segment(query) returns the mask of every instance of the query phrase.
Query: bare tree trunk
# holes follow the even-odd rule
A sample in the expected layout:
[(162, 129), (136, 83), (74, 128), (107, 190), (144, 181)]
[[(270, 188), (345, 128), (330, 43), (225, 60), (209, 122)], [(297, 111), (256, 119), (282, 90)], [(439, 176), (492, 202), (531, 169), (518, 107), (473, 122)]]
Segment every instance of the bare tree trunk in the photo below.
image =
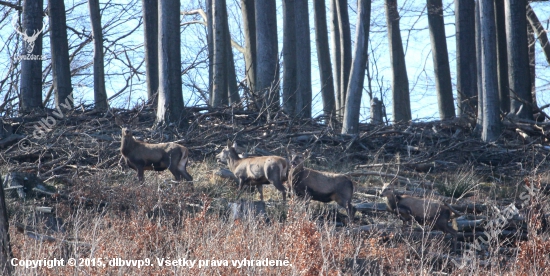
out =
[(245, 44), (245, 69), (248, 86), (251, 91), (256, 91), (255, 83), (256, 77), (256, 34), (255, 13), (255, 9), (254, 0), (241, 0), (241, 9), (243, 17), (243, 28)]
[(213, 94), (214, 78), (214, 36), (213, 21), (214, 23), (213, 15), (214, 13), (212, 9), (212, 0), (206, 0), (207, 28), (207, 33), (208, 55), (208, 82), (209, 80), (208, 89), (209, 95), (208, 104), (212, 107), (212, 99), (214, 98)]
[(321, 92), (323, 103), (323, 110), (326, 120), (333, 120), (335, 115), (335, 98), (333, 78), (332, 73), (327, 30), (327, 22), (325, 6), (325, 0), (313, 0), (314, 8), (315, 29), (316, 37), (316, 43), (320, 77), (321, 87)]
[[(42, 97), (42, 60), (39, 58), (34, 60), (25, 59), (21, 60), (20, 98), (20, 112), (29, 112), (37, 108), (43, 108)], [(35, 40), (31, 42), (28, 38), (32, 35), (35, 30), (37, 32), (43, 29), (43, 0), (24, 0), (23, 4), (22, 27), (17, 31), (25, 34), (28, 37), (22, 37), (23, 42), (22, 55), (31, 55), (41, 57), (42, 53), (42, 45), (43, 31), (39, 34)]]
[(276, 6), (275, 0), (263, 0), (255, 2), (256, 42), (257, 49), (256, 86), (259, 92), (260, 107), (269, 107), (269, 109), (276, 109), (279, 104), (279, 94), (278, 83), (279, 77), (278, 54), (277, 31)]
[(538, 110), (538, 107), (536, 93), (536, 64), (535, 45), (536, 43), (535, 32), (532, 26), (528, 22), (527, 27), (528, 40), (529, 62), (529, 67), (531, 87), (531, 93), (533, 106), (533, 110)]
[(393, 108), (393, 118), (394, 122), (409, 121), (412, 119), (410, 104), (409, 85), (403, 48), (399, 23), (399, 14), (397, 8), (397, 0), (385, 0), (386, 18), (388, 29), (388, 38), (389, 42), (392, 71), (392, 86)]
[(511, 98), (510, 112), (517, 115), (519, 118), (533, 120), (533, 109), (531, 91), (531, 85), (529, 69), (529, 60), (527, 38), (526, 0), (505, 0), (505, 5), (506, 29), (508, 45), (508, 54), (509, 82)]
[(497, 53), (497, 66), (498, 82), (500, 105), (500, 110), (503, 112), (508, 113), (510, 109), (510, 94), (508, 78), (508, 57), (507, 48), (506, 31), (504, 9), (504, 0), (494, 0), (496, 29), (497, 45), (496, 51)]
[(227, 7), (226, 0), (222, 0), (223, 2), (223, 18), (223, 26), (224, 30), (225, 40), (224, 44), (226, 48), (226, 59), (225, 66), (227, 77), (226, 77), (228, 92), (227, 99), (229, 100), (229, 104), (235, 104), (240, 102), (240, 98), (238, 90), (234, 59), (232, 50), (231, 41), (231, 35), (229, 29)]
[(343, 117), (343, 107), (344, 103), (341, 100), (341, 93), (342, 93), (340, 85), (341, 60), (340, 55), (341, 55), (340, 40), (340, 28), (338, 18), (338, 0), (330, 0), (330, 10), (331, 16), (330, 20), (331, 42), (332, 56), (331, 54), (332, 61), (333, 71), (333, 81), (335, 92), (335, 108), (336, 114), (339, 120)]
[(436, 86), (439, 107), (440, 119), (446, 119), (455, 117), (455, 114), (449, 63), (444, 24), (442, 2), (441, 0), (427, 0), (428, 19), (432, 49), (432, 53), (434, 65)]
[(182, 118), (184, 114), (184, 108), (182, 92), (181, 69), (181, 52), (180, 48), (181, 42), (179, 23), (179, 18), (180, 0), (159, 0), (158, 13), (159, 11), (159, 39), (158, 43), (159, 51), (159, 92), (156, 125), (161, 126), (173, 122), (177, 125), (185, 124)]
[(456, 52), (457, 68), (457, 90), (458, 116), (466, 118), (474, 118), (477, 104), (477, 75), (476, 52), (471, 50), (475, 48), (475, 0), (463, 0), (461, 1), (455, 1), (456, 35), (457, 53)]
[(227, 63), (228, 59), (226, 55), (228, 54), (226, 42), (227, 35), (225, 33), (226, 29), (224, 26), (225, 18), (224, 20), (225, 14), (224, 9), (226, 8), (224, 0), (212, 0), (213, 23), (213, 42), (214, 40), (213, 49), (213, 91), (211, 99), (211, 107), (218, 107), (228, 103), (228, 86)]
[(7, 212), (4, 190), (2, 178), (0, 174), (0, 236), (0, 273), (3, 275), (11, 275), (12, 271), (12, 267), (10, 261), (12, 255), (10, 243), (9, 230), (9, 218)]
[(531, 5), (527, 5), (527, 16), (530, 24), (533, 28), (535, 31), (546, 58), (547, 63), (550, 65), (550, 45), (546, 31), (542, 25), (538, 18), (530, 6)]
[(152, 104), (153, 107), (156, 108), (158, 95), (156, 94), (158, 91), (159, 83), (158, 46), (158, 0), (142, 0), (142, 11), (144, 24), (144, 44), (146, 68), (146, 75), (148, 99)]
[(498, 80), (497, 75), (496, 53), (494, 50), (496, 46), (496, 31), (493, 0), (481, 0), (480, 7), (481, 36), (482, 64), (483, 101), (483, 126), (482, 137), (483, 141), (488, 142), (495, 141), (499, 136), (501, 132), (501, 124), (499, 114)]
[(365, 69), (368, 61), (368, 43), (370, 24), (371, 4), (371, 0), (360, 0), (358, 3), (356, 40), (355, 51), (352, 66), (351, 74), (347, 90), (347, 94), (343, 124), (342, 130), (342, 134), (357, 134), (359, 121), (361, 99), (365, 73)]
[(296, 29), (295, 10), (295, 0), (283, 0), (283, 77), (283, 106), (285, 111), (291, 116), (296, 115), (297, 99), (298, 95), (297, 72)]
[[(95, 109), (101, 111), (106, 111), (108, 108), (107, 96), (105, 86), (104, 67), (103, 44), (103, 40), (99, 0), (89, 0), (89, 7), (94, 43), (94, 91)], [(67, 59), (68, 61), (68, 54)]]
[(483, 89), (482, 66), (481, 30), (480, 7), (480, 1), (475, 1), (475, 38), (476, 46), (475, 44), (476, 56), (477, 82), (477, 97), (478, 101), (477, 110), (477, 118), (475, 127), (474, 132), (478, 133), (482, 133), (483, 123)]
[(340, 44), (340, 62), (341, 66), (340, 69), (340, 95), (340, 99), (342, 114), (344, 116), (346, 100), (346, 96), (351, 67), (352, 60), (351, 39), (351, 35), (348, 11), (348, 5), (347, 0), (338, 0), (337, 11), (339, 24)]
[(309, 15), (308, 0), (295, 0), (296, 44), (296, 56), (300, 58), (300, 62), (297, 63), (297, 90), (298, 92), (296, 100), (296, 114), (301, 117), (306, 118), (311, 118), (311, 112), (312, 91), (311, 74), (311, 53), (309, 19), (308, 21)]
[[(73, 105), (72, 95), (71, 74), (68, 48), (66, 19), (65, 14), (65, 8), (63, 0), (49, 0), (48, 8), (50, 23), (50, 38), (52, 61), (53, 85), (55, 89), (55, 104), (58, 109), (66, 102), (71, 106)], [(95, 68), (95, 59), (94, 61), (94, 70)], [(68, 99), (72, 99), (69, 101), (65, 101)], [(95, 77), (94, 79), (94, 86), (95, 84)]]

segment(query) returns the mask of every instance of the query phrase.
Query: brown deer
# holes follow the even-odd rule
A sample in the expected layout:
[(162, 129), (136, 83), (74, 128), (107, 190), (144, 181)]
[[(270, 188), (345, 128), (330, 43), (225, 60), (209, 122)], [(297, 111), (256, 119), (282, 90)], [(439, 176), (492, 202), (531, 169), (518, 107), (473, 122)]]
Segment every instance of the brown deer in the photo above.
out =
[[(123, 157), (129, 167), (137, 171), (139, 181), (144, 181), (144, 171), (148, 170), (163, 171), (168, 168), (178, 182), (183, 179), (189, 181), (193, 181), (192, 176), (187, 172), (186, 168), (188, 161), (188, 148), (173, 142), (155, 144), (147, 143), (137, 140), (133, 136), (132, 131), (126, 127), (122, 128), (121, 146), (120, 150)], [(116, 118), (117, 124), (119, 124)]]
[(217, 162), (228, 165), (229, 170), (233, 173), (238, 180), (238, 183), (240, 192), (238, 196), (239, 198), (242, 193), (244, 185), (254, 185), (260, 193), (261, 202), (263, 199), (263, 189), (262, 185), (272, 183), (283, 195), (283, 201), (286, 201), (286, 190), (283, 182), (287, 180), (288, 165), (286, 159), (278, 156), (267, 156), (240, 158), (235, 148), (237, 147), (236, 143), (231, 144), (231, 141), (228, 141), (227, 146), (216, 156)]
[(291, 157), (291, 168), (289, 172), (289, 177), (288, 182), (297, 196), (304, 198), (308, 198), (325, 203), (334, 201), (340, 206), (346, 209), (350, 221), (354, 220), (355, 209), (351, 203), (354, 191), (354, 186), (352, 181), (345, 175), (319, 171), (303, 167), (303, 163), (311, 155), (308, 149), (303, 154), (295, 153), (288, 153)]
[(387, 185), (383, 187), (381, 195), (386, 198), (387, 210), (395, 214), (405, 223), (412, 223), (413, 219), (421, 224), (434, 227), (432, 228), (452, 235), (454, 249), (456, 252), (456, 247), (457, 231), (447, 224), (451, 218), (451, 213), (455, 213), (461, 216), (461, 213), (455, 210), (448, 205), (435, 200), (432, 200), (405, 195), (400, 195), (396, 194), (393, 188), (394, 184), (398, 182), (396, 177)]

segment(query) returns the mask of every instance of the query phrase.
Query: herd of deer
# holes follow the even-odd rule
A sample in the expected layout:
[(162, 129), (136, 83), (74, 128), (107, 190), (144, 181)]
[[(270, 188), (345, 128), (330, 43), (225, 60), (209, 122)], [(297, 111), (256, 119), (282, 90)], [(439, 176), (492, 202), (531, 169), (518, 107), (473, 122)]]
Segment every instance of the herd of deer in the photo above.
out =
[[(263, 202), (263, 184), (272, 184), (283, 194), (283, 201), (286, 201), (287, 190), (284, 184), (285, 181), (296, 196), (327, 203), (334, 201), (346, 210), (350, 221), (354, 220), (355, 209), (351, 203), (354, 190), (354, 183), (345, 175), (304, 168), (304, 161), (309, 158), (309, 150), (302, 153), (288, 152), (290, 159), (277, 156), (241, 157), (236, 150), (236, 144), (229, 142), (216, 157), (218, 163), (226, 164), (238, 180), (239, 189), (242, 193), (244, 185), (254, 185), (260, 193), (260, 198)], [(191, 182), (193, 179), (186, 169), (189, 153), (187, 148), (174, 142), (153, 144), (140, 141), (134, 138), (130, 129), (122, 127), (121, 153), (128, 166), (137, 171), (138, 181), (144, 181), (144, 170), (162, 171), (168, 168), (177, 181), (184, 179)], [(459, 213), (449, 206), (438, 201), (404, 195), (395, 194), (393, 187), (398, 179), (394, 179), (382, 189), (381, 195), (386, 198), (387, 210), (398, 216), (405, 223), (411, 223), (413, 219), (422, 224), (433, 225), (433, 228), (451, 234), (455, 251), (457, 232), (448, 223), (451, 217), (451, 212)]]

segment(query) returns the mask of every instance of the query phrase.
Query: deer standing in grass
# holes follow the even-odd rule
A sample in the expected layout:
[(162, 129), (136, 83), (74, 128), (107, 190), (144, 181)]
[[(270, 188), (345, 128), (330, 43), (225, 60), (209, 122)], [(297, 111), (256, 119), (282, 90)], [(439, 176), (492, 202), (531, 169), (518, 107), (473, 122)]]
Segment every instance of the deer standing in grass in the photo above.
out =
[[(131, 130), (127, 127), (122, 128), (121, 146), (120, 150), (123, 157), (129, 167), (137, 171), (138, 181), (144, 181), (144, 171), (149, 170), (162, 171), (169, 169), (177, 181), (184, 179), (188, 181), (193, 181), (192, 176), (187, 172), (186, 168), (188, 161), (188, 148), (173, 142), (153, 144), (140, 141), (134, 138)], [(117, 124), (121, 125), (116, 118)]]
[(288, 153), (291, 157), (291, 168), (289, 172), (289, 177), (288, 182), (298, 197), (307, 198), (325, 203), (334, 201), (340, 206), (346, 209), (350, 222), (354, 219), (355, 208), (352, 206), (351, 201), (353, 196), (354, 188), (353, 182), (345, 175), (319, 171), (307, 168), (304, 168), (303, 164), (307, 158), (309, 158), (310, 153), (307, 149), (303, 154), (295, 153)]
[(451, 212), (461, 215), (460, 213), (449, 206), (438, 201), (424, 198), (419, 198), (406, 195), (397, 195), (394, 190), (393, 185), (398, 182), (396, 177), (387, 185), (383, 187), (381, 195), (386, 198), (386, 204), (389, 211), (395, 214), (405, 223), (412, 223), (413, 219), (421, 224), (433, 227), (433, 229), (440, 230), (453, 236), (453, 246), (455, 252), (456, 248), (457, 231), (450, 226), (448, 222), (451, 218)]
[(286, 159), (278, 156), (267, 156), (240, 158), (236, 150), (237, 145), (228, 141), (227, 146), (216, 156), (217, 162), (228, 165), (229, 169), (235, 176), (237, 178), (240, 192), (238, 196), (239, 198), (242, 193), (244, 185), (254, 185), (260, 193), (261, 202), (263, 200), (263, 184), (273, 184), (283, 195), (283, 201), (286, 201), (286, 190), (283, 182), (287, 180), (288, 165)]

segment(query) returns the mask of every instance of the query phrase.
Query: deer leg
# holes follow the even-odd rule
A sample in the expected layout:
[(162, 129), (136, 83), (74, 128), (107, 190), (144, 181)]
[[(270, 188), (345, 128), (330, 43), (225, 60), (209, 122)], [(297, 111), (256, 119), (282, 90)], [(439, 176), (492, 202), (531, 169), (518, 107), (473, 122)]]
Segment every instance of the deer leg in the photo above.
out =
[(170, 171), (173, 175), (176, 181), (181, 181), (182, 177), (180, 173), (177, 169), (178, 168), (173, 168), (172, 165), (169, 169)]
[(141, 183), (142, 182), (144, 181), (144, 168), (142, 167), (136, 167), (138, 174), (138, 179)]
[(273, 180), (275, 181), (271, 181), (276, 188), (280, 191), (282, 192), (283, 196), (283, 202), (286, 202), (286, 189), (285, 187), (280, 180)]
[(263, 201), (264, 201), (263, 194), (263, 186), (264, 185), (260, 184), (258, 185), (257, 186), (258, 191), (259, 189), (260, 196), (260, 200)]

